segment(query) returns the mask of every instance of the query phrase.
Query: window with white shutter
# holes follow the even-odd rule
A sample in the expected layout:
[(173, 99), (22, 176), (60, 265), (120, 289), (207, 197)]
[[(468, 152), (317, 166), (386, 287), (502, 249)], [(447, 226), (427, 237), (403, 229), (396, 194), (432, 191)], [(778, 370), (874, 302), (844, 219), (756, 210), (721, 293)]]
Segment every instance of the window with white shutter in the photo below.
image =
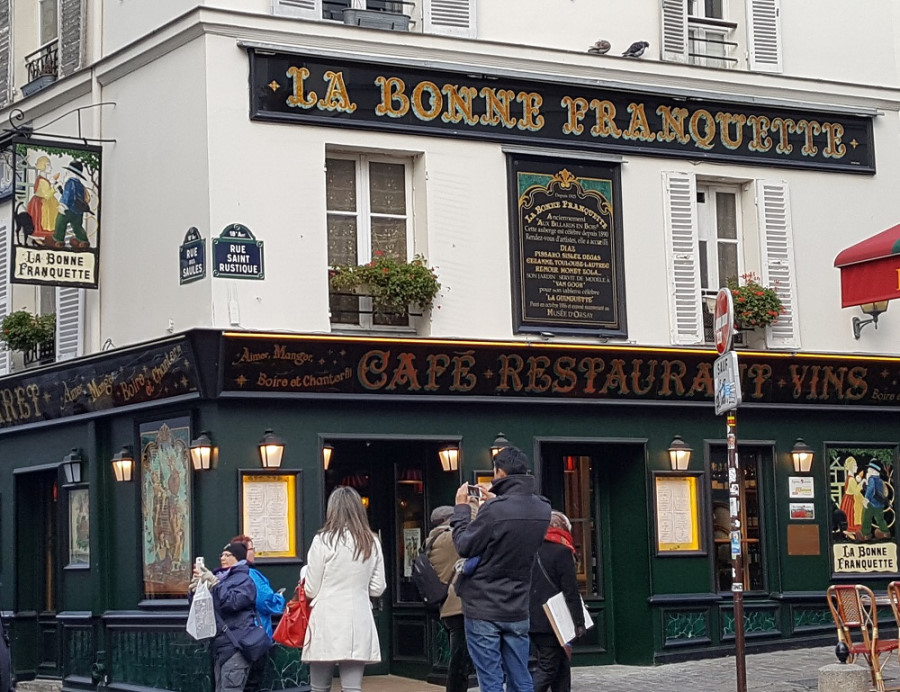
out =
[(800, 349), (794, 259), (789, 193), (788, 185), (782, 181), (759, 180), (756, 185), (757, 205), (759, 225), (763, 285), (774, 287), (785, 309), (775, 323), (766, 328), (766, 342), (768, 347), (783, 349)]
[(702, 321), (700, 267), (698, 244), (698, 213), (696, 199), (696, 178), (692, 173), (663, 172), (665, 208), (665, 220), (669, 290), (670, 321), (672, 342), (680, 345), (703, 343), (703, 325)]
[(780, 0), (747, 0), (748, 36), (750, 70), (778, 73), (782, 72), (782, 56), (780, 14)]
[(11, 26), (11, 0), (0, 0), (0, 109), (10, 102), (10, 89), (12, 80)]
[(84, 289), (66, 287), (58, 287), (56, 291), (56, 358), (57, 362), (79, 357), (83, 355), (84, 331), (84, 313), (85, 293)]
[[(9, 282), (9, 223), (3, 219), (0, 223), (0, 321), (10, 313), (10, 302), (11, 288)], [(0, 348), (0, 376), (10, 373), (10, 351), (5, 348)]]
[(712, 342), (712, 300), (719, 289), (730, 282), (743, 283), (738, 279), (746, 272), (761, 274), (761, 284), (775, 289), (784, 306), (784, 312), (775, 323), (765, 329), (766, 346), (775, 349), (800, 349), (796, 310), (796, 287), (788, 187), (783, 181), (758, 180), (755, 187), (759, 238), (759, 256), (755, 255), (757, 242), (747, 242), (748, 228), (741, 228), (742, 204), (750, 204), (749, 193), (742, 193), (740, 184), (698, 182), (693, 173), (667, 171), (664, 175), (666, 240), (668, 257), (669, 297), (672, 343), (682, 345)]
[(476, 10), (476, 0), (424, 0), (424, 33), (440, 34), (459, 37), (474, 38), (476, 34), (475, 14)]
[(59, 72), (62, 77), (71, 74), (83, 67), (85, 62), (86, 36), (86, 0), (60, 0), (59, 9)]
[(278, 16), (295, 18), (316, 19), (321, 19), (323, 15), (323, 7), (322, 0), (273, 0), (273, 15)]
[(662, 34), (661, 39), (663, 60), (678, 62), (687, 62), (687, 9), (686, 0), (661, 0), (662, 19), (661, 24)]

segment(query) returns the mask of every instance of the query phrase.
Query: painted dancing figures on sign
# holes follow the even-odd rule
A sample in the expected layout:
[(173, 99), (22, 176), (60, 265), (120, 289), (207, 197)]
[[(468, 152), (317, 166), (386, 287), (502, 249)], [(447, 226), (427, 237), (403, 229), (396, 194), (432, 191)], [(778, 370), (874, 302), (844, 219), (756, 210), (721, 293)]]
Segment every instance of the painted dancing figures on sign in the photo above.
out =
[(83, 164), (79, 161), (73, 161), (64, 169), (69, 173), (60, 200), (60, 205), (65, 209), (57, 218), (53, 237), (46, 241), (46, 246), (55, 249), (63, 249), (65, 245), (67, 231), (71, 229), (75, 236), (68, 243), (72, 249), (85, 249), (91, 246), (84, 228), (83, 219), (85, 213), (91, 211), (89, 202), (90, 196), (84, 185), (85, 177)]

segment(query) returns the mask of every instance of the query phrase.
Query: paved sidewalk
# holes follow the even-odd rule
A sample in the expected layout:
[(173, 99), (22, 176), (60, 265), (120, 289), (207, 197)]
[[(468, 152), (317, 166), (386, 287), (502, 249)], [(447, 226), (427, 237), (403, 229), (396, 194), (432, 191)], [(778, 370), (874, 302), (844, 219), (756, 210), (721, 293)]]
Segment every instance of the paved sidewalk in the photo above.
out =
[[(661, 666), (643, 667), (615, 665), (577, 668), (573, 670), (572, 692), (726, 692), (736, 689), (735, 657), (718, 658), (667, 664)], [(837, 662), (833, 646), (747, 655), (747, 692), (806, 692), (818, 690), (818, 669)], [(364, 692), (440, 692), (444, 688), (417, 681), (391, 676), (365, 677), (363, 685)], [(896, 656), (892, 656), (885, 669), (886, 680), (900, 685), (900, 672)], [(338, 682), (332, 690), (339, 692), (340, 686)]]

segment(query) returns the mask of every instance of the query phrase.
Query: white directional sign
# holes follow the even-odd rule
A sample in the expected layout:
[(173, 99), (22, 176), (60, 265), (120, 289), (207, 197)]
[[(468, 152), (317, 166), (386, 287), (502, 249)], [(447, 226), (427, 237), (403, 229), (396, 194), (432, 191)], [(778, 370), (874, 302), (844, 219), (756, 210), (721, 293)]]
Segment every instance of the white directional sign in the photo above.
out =
[(716, 415), (735, 409), (740, 405), (742, 398), (739, 377), (737, 352), (732, 350), (725, 353), (716, 359), (714, 365), (715, 411)]

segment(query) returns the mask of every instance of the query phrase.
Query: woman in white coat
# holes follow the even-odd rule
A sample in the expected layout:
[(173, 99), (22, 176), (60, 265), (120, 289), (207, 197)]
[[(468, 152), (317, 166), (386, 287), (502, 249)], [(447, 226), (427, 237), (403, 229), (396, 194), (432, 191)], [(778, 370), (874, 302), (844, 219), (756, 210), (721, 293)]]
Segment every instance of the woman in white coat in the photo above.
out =
[(352, 487), (338, 486), (331, 494), (327, 503), (326, 522), (313, 539), (308, 553), (304, 589), (311, 600), (312, 610), (301, 659), (310, 665), (311, 692), (330, 692), (335, 664), (339, 666), (342, 692), (358, 692), (361, 688), (364, 665), (381, 661), (379, 641), (369, 598), (380, 596), (386, 588), (382, 550), (376, 536), (371, 531), (360, 496)]

